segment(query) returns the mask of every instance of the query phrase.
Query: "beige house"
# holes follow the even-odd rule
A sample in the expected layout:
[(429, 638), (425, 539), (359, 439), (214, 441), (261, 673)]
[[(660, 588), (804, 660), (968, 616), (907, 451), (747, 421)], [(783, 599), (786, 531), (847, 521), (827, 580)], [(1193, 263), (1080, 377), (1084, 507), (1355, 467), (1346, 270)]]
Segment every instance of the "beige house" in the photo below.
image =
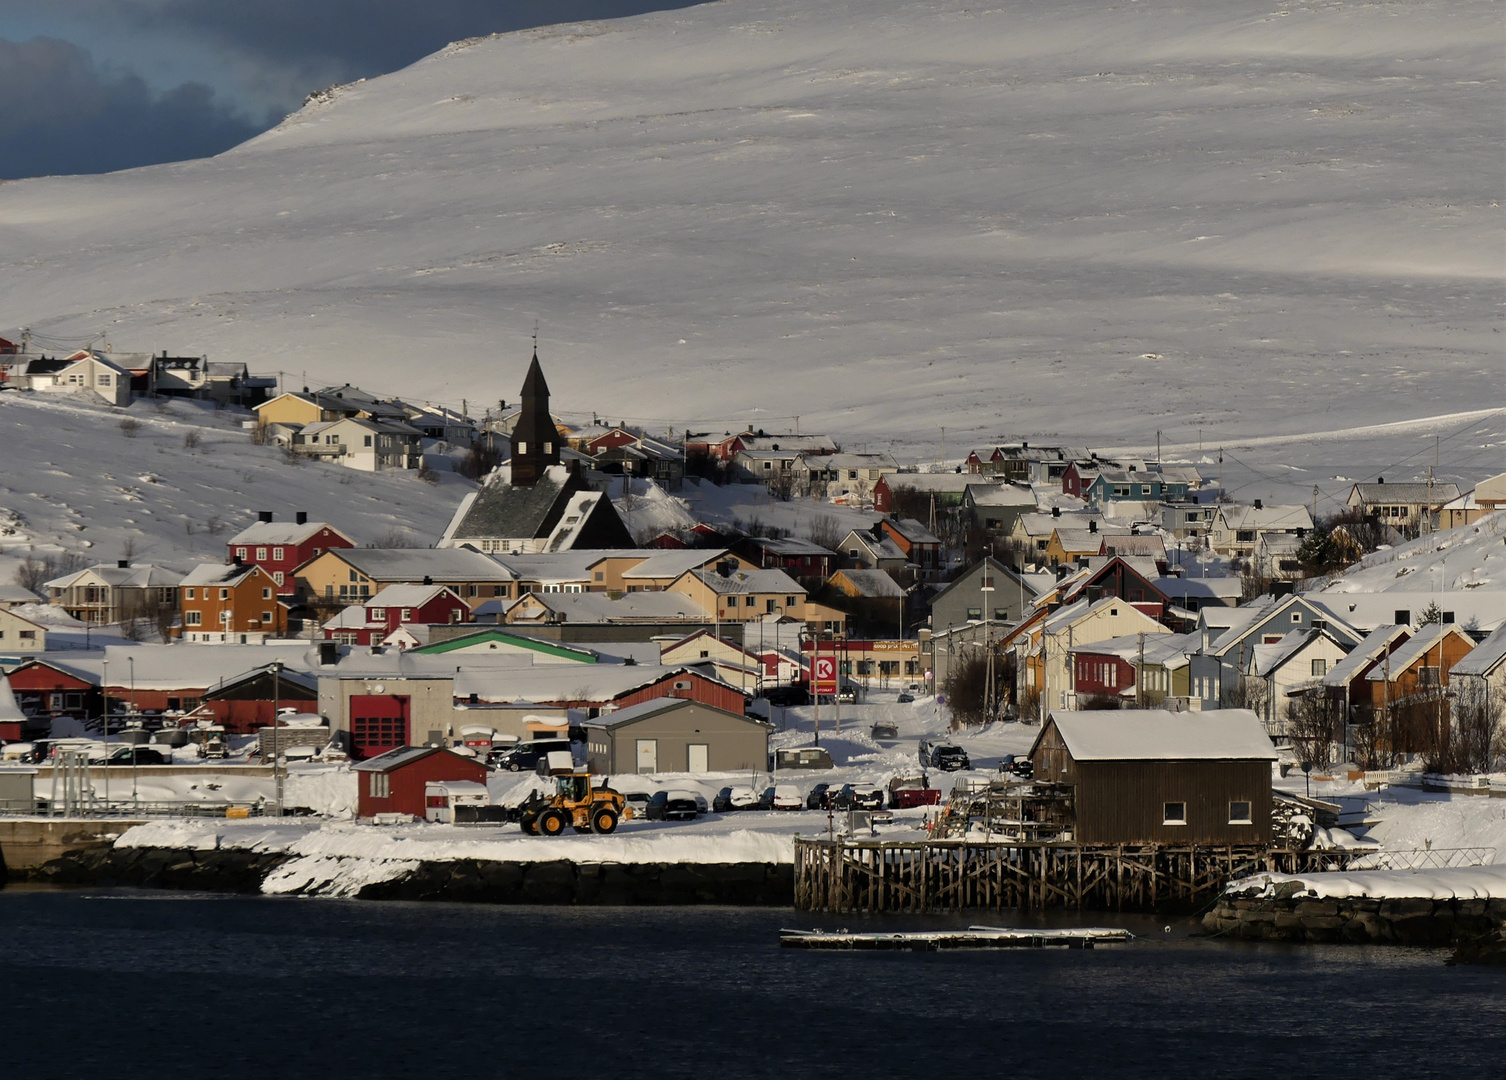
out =
[(1023, 654), (1024, 662), (1019, 665), (1024, 693), (1049, 693), (1048, 709), (1075, 708), (1070, 651), (1078, 647), (1135, 634), (1170, 634), (1171, 630), (1124, 600), (1112, 596), (1093, 602), (1085, 599), (1058, 609), (1050, 617), (1027, 628), (1014, 645), (1016, 655)]
[(45, 627), (21, 616), (5, 607), (0, 607), (0, 656), (19, 653), (24, 654), (47, 651), (47, 632)]
[(1347, 500), (1347, 505), (1358, 510), (1364, 516), (1378, 518), (1382, 524), (1402, 532), (1415, 534), (1422, 525), (1424, 513), (1430, 515), (1443, 505), (1459, 498), (1461, 493), (1455, 484), (1416, 482), (1386, 484), (1381, 477), (1375, 484), (1355, 483)]
[(1252, 506), (1229, 504), (1219, 506), (1209, 531), (1209, 543), (1213, 550), (1221, 554), (1248, 557), (1253, 556), (1262, 536), (1270, 534), (1288, 534), (1294, 536), (1304, 536), (1313, 530), (1312, 518), (1305, 506), (1281, 505), (1265, 506), (1261, 500), (1256, 500)]
[(687, 699), (657, 698), (605, 714), (586, 722), (588, 766), (592, 772), (602, 774), (682, 772), (689, 773), (767, 771), (769, 727), (753, 718), (738, 715)]
[(128, 560), (120, 560), (114, 566), (99, 564), (45, 583), (53, 605), (62, 607), (71, 616), (84, 622), (95, 624), (117, 623), (125, 619), (153, 617), (162, 605), (176, 607), (178, 602), (177, 587), (183, 575), (149, 564), (132, 566)]
[(131, 397), (131, 373), (99, 351), (79, 350), (66, 357), (33, 359), (27, 362), (23, 371), (18, 368), (11, 376), (13, 384), (44, 393), (91, 394), (108, 404), (119, 407), (129, 404)]

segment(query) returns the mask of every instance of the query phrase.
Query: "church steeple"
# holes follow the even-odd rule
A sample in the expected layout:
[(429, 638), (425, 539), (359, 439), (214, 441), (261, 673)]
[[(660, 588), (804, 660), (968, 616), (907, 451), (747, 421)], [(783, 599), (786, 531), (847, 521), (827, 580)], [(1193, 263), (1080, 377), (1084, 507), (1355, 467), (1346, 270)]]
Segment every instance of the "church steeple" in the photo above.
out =
[(561, 464), (560, 438), (549, 411), (550, 393), (539, 362), (536, 346), (522, 389), (520, 414), (511, 436), (511, 481), (514, 486), (533, 486), (549, 466)]

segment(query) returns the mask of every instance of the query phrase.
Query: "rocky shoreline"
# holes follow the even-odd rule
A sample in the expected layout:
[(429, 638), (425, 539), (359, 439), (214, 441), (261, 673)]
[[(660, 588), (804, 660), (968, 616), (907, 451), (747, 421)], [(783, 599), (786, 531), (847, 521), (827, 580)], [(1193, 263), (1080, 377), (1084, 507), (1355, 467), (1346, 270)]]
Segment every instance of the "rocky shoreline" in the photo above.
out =
[[(361, 899), (571, 905), (664, 905), (713, 904), (748, 906), (788, 906), (793, 899), (793, 866), (780, 864), (576, 863), (567, 860), (525, 863), (459, 859), (413, 863), (394, 875), (336, 892), (319, 884), (277, 890), (286, 895), (339, 895)], [(268, 878), (295, 858), (286, 853), (229, 848), (197, 849), (134, 847), (101, 847), (73, 852), (25, 874), (23, 880), (69, 886), (126, 886), (261, 894)]]
[(1301, 882), (1292, 881), (1279, 884), (1274, 890), (1254, 888), (1226, 893), (1204, 917), (1201, 925), (1207, 934), (1238, 939), (1300, 943), (1382, 944), (1429, 947), (1454, 947), (1459, 962), (1506, 963), (1506, 899), (1322, 897), (1305, 896)]

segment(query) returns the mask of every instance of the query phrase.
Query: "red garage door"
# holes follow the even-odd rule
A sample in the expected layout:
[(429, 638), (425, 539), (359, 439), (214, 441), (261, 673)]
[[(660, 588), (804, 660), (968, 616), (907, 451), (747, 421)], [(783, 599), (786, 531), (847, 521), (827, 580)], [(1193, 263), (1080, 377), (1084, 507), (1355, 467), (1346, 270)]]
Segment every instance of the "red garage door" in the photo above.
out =
[(409, 697), (393, 695), (353, 695), (350, 700), (350, 715), (352, 758), (360, 760), (376, 756), (389, 750), (409, 744)]

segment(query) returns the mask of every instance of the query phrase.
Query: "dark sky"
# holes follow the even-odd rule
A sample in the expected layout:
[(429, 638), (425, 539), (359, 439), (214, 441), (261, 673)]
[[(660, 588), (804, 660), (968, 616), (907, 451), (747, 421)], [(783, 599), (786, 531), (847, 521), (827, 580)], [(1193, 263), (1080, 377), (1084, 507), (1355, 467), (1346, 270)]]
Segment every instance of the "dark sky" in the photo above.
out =
[(620, 16), (690, 6), (685, 0), (0, 0), (0, 179), (71, 173), (95, 173), (216, 154), (276, 124), (314, 89), (397, 70), (457, 39), (553, 23)]

